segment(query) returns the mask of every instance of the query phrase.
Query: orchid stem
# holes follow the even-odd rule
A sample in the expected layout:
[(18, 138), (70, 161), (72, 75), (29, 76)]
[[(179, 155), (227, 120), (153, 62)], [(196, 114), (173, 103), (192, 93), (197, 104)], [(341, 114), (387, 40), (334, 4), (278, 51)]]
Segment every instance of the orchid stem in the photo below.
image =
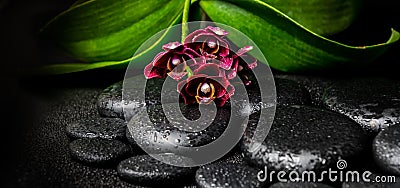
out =
[[(185, 0), (184, 9), (183, 8), (182, 23), (182, 28), (181, 43), (184, 43), (186, 37), (189, 31), (188, 24), (189, 15), (189, 11), (191, 3), (191, 0)], [(188, 65), (187, 67), (186, 65), (185, 69), (188, 74), (188, 78), (189, 77), (193, 75), (193, 72)]]
[(188, 75), (188, 77), (191, 77), (193, 74), (193, 72), (189, 66), (188, 67), (187, 65), (185, 69)]
[(188, 22), (189, 15), (189, 11), (191, 3), (191, 0), (185, 0), (184, 9), (183, 8), (182, 25), (182, 29), (181, 42), (184, 43), (184, 41), (187, 35), (189, 30), (187, 22)]

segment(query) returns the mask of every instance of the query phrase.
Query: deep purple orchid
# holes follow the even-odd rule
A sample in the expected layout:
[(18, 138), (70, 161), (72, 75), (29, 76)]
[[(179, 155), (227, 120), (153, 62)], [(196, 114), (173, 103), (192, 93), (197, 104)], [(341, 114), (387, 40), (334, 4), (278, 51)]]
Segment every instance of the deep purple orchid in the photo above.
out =
[(192, 104), (196, 103), (203, 104), (208, 104), (214, 101), (217, 106), (223, 106), (226, 102), (234, 93), (234, 87), (230, 84), (229, 80), (225, 77), (225, 73), (215, 64), (204, 64), (196, 70), (194, 75), (190, 77), (186, 80), (182, 81), (178, 84), (178, 91), (184, 99), (185, 104)]
[(230, 54), (229, 53), (229, 44), (227, 40), (226, 41), (225, 36), (229, 34), (228, 32), (218, 27), (216, 27), (208, 26), (207, 28), (203, 29), (197, 30), (188, 35), (185, 40), (185, 44), (202, 55), (207, 58), (212, 58), (225, 57)]
[(214, 101), (217, 106), (223, 106), (230, 97), (234, 94), (235, 88), (231, 85), (230, 81), (238, 75), (245, 85), (249, 85), (250, 83), (248, 76), (252, 69), (257, 66), (257, 60), (253, 57), (247, 54), (253, 47), (247, 46), (240, 49), (235, 53), (229, 49), (229, 43), (225, 37), (229, 33), (218, 27), (207, 26), (207, 28), (194, 31), (186, 37), (184, 44), (177, 42), (172, 42), (163, 46), (164, 52), (159, 53), (150, 64), (145, 67), (144, 73), (147, 79), (154, 78), (165, 78), (167, 75), (178, 81), (190, 72), (189, 77), (178, 83), (178, 91), (184, 100), (185, 104), (192, 104), (196, 103), (203, 104), (209, 104)]
[(178, 42), (173, 42), (166, 44), (162, 47), (165, 51), (160, 53), (156, 55), (152, 62), (146, 66), (144, 70), (144, 74), (147, 79), (154, 78), (164, 78), (168, 75), (175, 80), (179, 80), (188, 73), (185, 70), (186, 66), (190, 66), (193, 64), (200, 63), (201, 57), (196, 51), (183, 45)]
[(251, 82), (248, 77), (248, 75), (252, 69), (254, 69), (257, 65), (257, 59), (252, 56), (251, 56), (246, 53), (253, 49), (253, 47), (251, 46), (246, 46), (240, 49), (239, 49), (237, 53), (232, 56), (232, 61), (231, 68), (228, 70), (227, 77), (229, 80), (235, 78), (233, 77), (239, 76), (245, 85), (249, 85)]
[(239, 76), (244, 83), (245, 85), (249, 85), (252, 81), (249, 81), (248, 75), (252, 69), (253, 69), (257, 66), (257, 62), (256, 58), (252, 57), (246, 53), (250, 51), (254, 48), (251, 46), (246, 46), (240, 49), (235, 53), (231, 51), (229, 55), (226, 57), (219, 58), (213, 59), (209, 59), (205, 62), (210, 63), (212, 63), (217, 64), (220, 68), (225, 70), (227, 79), (230, 80), (236, 77), (237, 76)]

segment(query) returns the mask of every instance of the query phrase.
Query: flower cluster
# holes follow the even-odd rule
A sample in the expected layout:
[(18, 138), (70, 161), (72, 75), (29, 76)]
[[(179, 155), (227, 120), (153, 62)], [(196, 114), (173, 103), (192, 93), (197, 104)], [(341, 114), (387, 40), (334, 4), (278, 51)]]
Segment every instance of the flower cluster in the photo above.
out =
[[(184, 100), (185, 104), (191, 104), (195, 103), (204, 104), (208, 104), (214, 101), (217, 106), (223, 106), (228, 99), (234, 94), (234, 88), (230, 81), (237, 76), (247, 85), (251, 83), (248, 79), (247, 74), (252, 69), (257, 66), (257, 60), (246, 53), (252, 49), (252, 46), (247, 46), (240, 49), (235, 53), (230, 50), (230, 45), (226, 37), (230, 33), (218, 27), (207, 26), (207, 28), (194, 31), (187, 36), (183, 44), (176, 42), (169, 43), (163, 46), (164, 52), (159, 53), (150, 64), (145, 67), (144, 74), (147, 79), (156, 78), (164, 78), (168, 76), (179, 82), (177, 88)], [(180, 81), (186, 74), (189, 78)]]

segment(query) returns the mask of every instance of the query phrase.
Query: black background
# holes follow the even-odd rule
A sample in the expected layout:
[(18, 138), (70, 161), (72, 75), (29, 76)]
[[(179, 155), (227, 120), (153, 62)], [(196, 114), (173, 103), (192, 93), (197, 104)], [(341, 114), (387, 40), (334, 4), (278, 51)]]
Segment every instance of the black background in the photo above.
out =
[[(2, 146), (0, 150), (1, 160), (5, 163), (0, 168), (6, 172), (6, 182), (10, 180), (18, 160), (25, 154), (21, 149), (24, 132), (31, 121), (39, 115), (40, 111), (36, 105), (38, 97), (42, 98), (51, 95), (51, 89), (62, 87), (104, 87), (123, 78), (124, 70), (97, 70), (58, 76), (28, 76), (31, 68), (50, 63), (71, 62), (71, 58), (49, 41), (43, 40), (37, 35), (40, 28), (49, 20), (72, 4), (74, 0), (0, 0), (0, 39), (1, 101), (1, 112), (2, 116), (0, 134), (2, 141)], [(390, 34), (390, 27), (400, 31), (400, 6), (397, 0), (369, 0), (357, 21), (345, 31), (330, 38), (352, 45), (364, 45), (384, 42)], [(330, 70), (322, 74), (330, 74), (340, 76), (358, 75), (365, 76), (386, 76), (399, 78), (399, 72), (398, 65), (400, 61), (400, 46), (399, 43), (368, 67), (360, 68)]]

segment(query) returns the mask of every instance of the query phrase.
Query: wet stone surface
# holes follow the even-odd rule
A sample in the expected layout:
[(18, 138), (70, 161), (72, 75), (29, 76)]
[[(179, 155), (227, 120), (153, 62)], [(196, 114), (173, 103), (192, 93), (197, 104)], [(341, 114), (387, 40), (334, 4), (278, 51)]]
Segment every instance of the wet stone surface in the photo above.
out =
[[(339, 82), (331, 87), (323, 83), (319, 86), (317, 81), (313, 82), (315, 85), (285, 77), (276, 80), (278, 99), (277, 110), (274, 124), (267, 138), (256, 152), (248, 152), (253, 129), (257, 122), (257, 114), (253, 114), (250, 119), (250, 126), (236, 150), (216, 161), (198, 168), (188, 168), (171, 166), (158, 161), (147, 155), (137, 146), (136, 139), (155, 153), (162, 153), (181, 146), (190, 147), (204, 145), (217, 139), (225, 130), (231, 116), (229, 108), (220, 108), (217, 112), (217, 117), (213, 125), (198, 133), (180, 130), (172, 126), (170, 121), (175, 122), (174, 118), (167, 120), (165, 114), (176, 112), (168, 110), (163, 111), (158, 104), (160, 100), (154, 94), (147, 95), (149, 101), (122, 101), (121, 84), (112, 86), (105, 93), (102, 89), (70, 91), (53, 105), (45, 119), (39, 124), (45, 127), (31, 132), (35, 139), (45, 143), (32, 142), (30, 153), (35, 154), (29, 157), (29, 165), (18, 170), (24, 174), (20, 180), (21, 184), (42, 187), (48, 185), (72, 187), (81, 186), (138, 187), (136, 186), (207, 187), (219, 185), (227, 187), (264, 187), (269, 186), (257, 180), (257, 173), (266, 166), (270, 170), (299, 171), (310, 170), (321, 171), (331, 167), (335, 170), (338, 159), (345, 159), (350, 167), (361, 165), (361, 169), (369, 168), (369, 164), (358, 164), (365, 155), (374, 155), (373, 166), (386, 175), (394, 174), (398, 177), (399, 131), (398, 124), (387, 127), (373, 140), (368, 141), (364, 130), (361, 126), (344, 115), (326, 110), (303, 105), (310, 105), (310, 96), (302, 85), (310, 91), (313, 105), (320, 105), (319, 101), (323, 99), (324, 105), (332, 109), (325, 99), (335, 99), (337, 104), (353, 107), (357, 104), (363, 104), (370, 100), (375, 105), (371, 112), (384, 116), (388, 111), (395, 117), (399, 106), (396, 96), (399, 98), (397, 84), (386, 80), (377, 83), (375, 79), (365, 82), (350, 80), (346, 82)], [(139, 115), (132, 119), (133, 127), (127, 127), (123, 120), (116, 118), (96, 118), (97, 113), (110, 117), (123, 117), (123, 105), (127, 105), (132, 117), (143, 108), (149, 113), (150, 120)], [(337, 183), (335, 187), (399, 187), (399, 184), (353, 183)], [(313, 183), (276, 183), (269, 187), (331, 187), (329, 185)], [(184, 115), (192, 121), (200, 117), (198, 109), (192, 106), (182, 108)], [(250, 93), (250, 99), (257, 105), (257, 92)], [(140, 89), (132, 90), (128, 96), (134, 97), (140, 94)], [(197, 129), (203, 125), (186, 124), (190, 126), (177, 127)], [(180, 160), (180, 157), (173, 157), (168, 159)], [(95, 97), (101, 92), (98, 102)], [(365, 84), (370, 86), (369, 90), (364, 88)], [(210, 119), (212, 115), (206, 115), (205, 119)], [(360, 92), (353, 95), (346, 92)], [(258, 108), (253, 108), (252, 112), (257, 112)], [(270, 104), (263, 104), (268, 108)]]
[(334, 111), (344, 114), (360, 124), (365, 130), (372, 131), (378, 131), (394, 124), (400, 123), (400, 82), (394, 80), (382, 79), (373, 79), (358, 79), (342, 81), (336, 83), (325, 92), (323, 100), (325, 106)]
[(242, 154), (238, 152), (236, 154), (236, 152), (232, 154), (228, 154), (214, 162), (212, 163), (231, 163), (241, 165), (247, 164), (246, 163)]
[(310, 95), (306, 89), (303, 85), (291, 80), (282, 78), (275, 78), (276, 91), (277, 95), (277, 105), (280, 106), (298, 105), (302, 105), (311, 104), (311, 99)]
[[(136, 113), (136, 109), (149, 105), (161, 104), (161, 90), (165, 79), (154, 79), (146, 80), (141, 74), (140, 76), (136, 76), (129, 79), (125, 80), (125, 83), (121, 81), (114, 84), (108, 87), (98, 96), (97, 107), (99, 114), (105, 117), (116, 117), (120, 118), (125, 119), (125, 115), (132, 117)], [(176, 88), (167, 88), (164, 92), (165, 102), (178, 102), (172, 100), (174, 95), (178, 96), (178, 93), (176, 92)], [(142, 85), (137, 83), (146, 83), (146, 86)], [(125, 84), (125, 90), (123, 90), (123, 85)], [(123, 91), (125, 92), (123, 97)]]
[(132, 135), (129, 131), (129, 129), (126, 125), (126, 138), (128, 145), (130, 145), (131, 148), (133, 153), (138, 155), (145, 154), (145, 150), (144, 152), (143, 150), (136, 142)]
[(178, 167), (166, 164), (155, 159), (148, 155), (140, 155), (131, 157), (120, 162), (117, 168), (118, 175), (125, 180), (129, 182), (138, 184), (142, 185), (157, 186), (168, 184), (175, 184), (173, 185), (185, 184), (192, 181), (193, 179), (196, 168), (182, 167)]
[(129, 131), (129, 129), (127, 125), (126, 128), (126, 133), (125, 135), (127, 140), (130, 146), (131, 145), (133, 147), (139, 147), (136, 142), (132, 135)]
[(394, 175), (400, 176), (400, 124), (396, 124), (387, 128), (379, 133), (375, 138), (373, 144), (373, 154), (375, 161), (382, 170), (391, 174), (396, 174)]
[(197, 170), (196, 175), (196, 181), (199, 187), (203, 188), (216, 187), (255, 187), (253, 188), (261, 187), (265, 184), (257, 180), (257, 176), (258, 170), (244, 164), (240, 165), (233, 163), (219, 163), (221, 164), (216, 163), (216, 164), (205, 165)]
[(84, 138), (95, 138), (100, 137), (98, 138), (113, 139), (124, 140), (126, 132), (126, 124), (124, 120), (115, 118), (104, 118), (95, 117), (91, 118), (85, 118), (69, 124), (66, 127), (66, 135), (73, 139)]
[(269, 97), (267, 97), (267, 101), (262, 101), (261, 96), (260, 89), (258, 85), (253, 83), (246, 88), (249, 100), (250, 107), (247, 107), (244, 102), (239, 101), (237, 104), (231, 104), (230, 102), (225, 106), (232, 106), (236, 105), (235, 107), (241, 112), (246, 112), (249, 108), (248, 113), (243, 114), (250, 114), (258, 112), (262, 109), (267, 109), (273, 106), (305, 105), (307, 104), (311, 104), (311, 100), (310, 95), (304, 86), (294, 81), (288, 79), (282, 78), (275, 78), (276, 96), (276, 101)]
[(122, 92), (122, 87), (123, 83), (122, 81), (114, 84), (106, 88), (98, 97), (97, 107), (99, 114), (105, 117), (123, 117), (123, 113)]
[[(224, 131), (229, 122), (230, 114), (229, 110), (220, 107), (217, 111), (216, 117), (212, 116), (209, 117), (203, 114), (204, 119), (213, 120), (210, 126), (209, 126), (203, 130), (195, 132), (190, 131), (190, 129), (194, 129), (199, 127), (190, 127), (191, 124), (185, 124), (185, 127), (176, 127), (169, 122), (163, 114), (164, 112), (162, 106), (152, 106), (147, 109), (147, 112), (143, 111), (131, 119), (132, 124), (128, 122), (128, 127), (135, 141), (145, 148), (147, 152), (161, 153), (178, 151), (180, 147), (194, 147), (207, 144), (218, 138)], [(196, 119), (200, 116), (196, 107), (191, 107), (185, 106), (184, 115), (186, 115), (188, 119)], [(181, 129), (186, 127), (188, 131)], [(145, 117), (147, 113), (149, 117)]]
[(241, 146), (243, 152), (246, 160), (262, 169), (266, 166), (272, 170), (296, 171), (301, 172), (308, 170), (313, 170), (317, 171), (325, 169), (331, 166), (334, 167), (339, 158), (349, 160), (357, 158), (362, 152), (366, 143), (366, 135), (361, 127), (356, 123), (342, 115), (325, 110), (306, 106), (292, 106), (286, 107), (278, 108), (275, 117), (274, 122), (269, 132), (267, 137), (258, 149), (250, 152), (252, 138), (255, 126), (257, 122), (252, 119), (242, 139)]
[[(139, 109), (147, 105), (161, 105), (161, 90), (164, 79), (149, 79), (146, 86), (146, 100), (140, 99), (144, 89), (136, 85), (139, 84), (132, 85), (135, 83), (143, 83), (146, 81), (140, 75), (125, 82), (127, 88), (125, 88), (124, 101), (122, 96), (123, 88), (122, 90), (123, 83), (122, 81), (114, 84), (105, 89), (99, 96), (97, 104), (100, 115), (107, 117), (113, 117), (126, 118), (128, 119), (135, 115)], [(280, 106), (310, 104), (311, 99), (309, 94), (305, 87), (298, 83), (288, 79), (280, 78), (275, 79), (277, 98), (277, 105)], [(274, 105), (274, 102), (271, 98), (270, 101), (261, 101), (260, 91), (257, 84), (251, 84), (247, 89), (250, 107), (245, 106), (245, 104), (239, 101), (238, 103), (234, 104), (239, 109), (245, 109), (250, 108), (248, 113), (253, 113), (265, 108), (269, 108)], [(175, 89), (165, 88), (166, 90), (162, 93), (166, 103), (175, 103), (175, 95), (179, 95)], [(230, 108), (232, 104), (228, 101), (225, 107)], [(133, 86), (128, 87), (128, 83)], [(179, 101), (182, 102), (182, 97)], [(124, 107), (125, 109), (125, 115), (124, 112)]]
[(130, 147), (120, 141), (116, 140), (105, 139), (99, 138), (83, 138), (72, 141), (69, 145), (70, 153), (72, 158), (86, 164), (99, 165), (112, 165), (129, 156), (131, 153)]
[(279, 74), (274, 76), (277, 78), (286, 79), (294, 81), (304, 86), (309, 93), (311, 97), (311, 104), (317, 106), (323, 106), (323, 101), (322, 101), (325, 90), (329, 88), (338, 78), (321, 77), (316, 76), (304, 75), (295, 75)]

